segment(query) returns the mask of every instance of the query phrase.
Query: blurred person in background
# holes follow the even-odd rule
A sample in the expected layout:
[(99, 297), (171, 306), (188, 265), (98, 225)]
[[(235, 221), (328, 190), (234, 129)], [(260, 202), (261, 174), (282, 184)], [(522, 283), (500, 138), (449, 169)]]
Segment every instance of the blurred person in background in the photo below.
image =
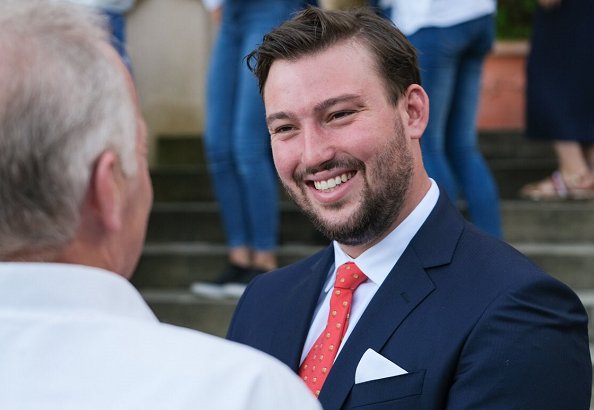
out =
[(533, 21), (533, 31), (527, 69), (526, 116), (526, 134), (529, 139), (552, 141), (559, 167), (551, 176), (523, 187), (520, 192), (521, 197), (533, 200), (584, 200), (594, 198), (594, 74), (594, 0), (539, 0)]
[(107, 18), (111, 35), (111, 42), (113, 46), (118, 52), (127, 66), (131, 67), (130, 59), (126, 49), (126, 13), (131, 10), (136, 0), (67, 0), (74, 3), (92, 7), (104, 14)]
[(214, 21), (219, 25), (217, 37), (212, 52), (207, 80), (205, 146), (209, 172), (219, 207), (228, 246), (228, 262), (223, 272), (213, 282), (195, 282), (191, 288), (194, 293), (212, 297), (240, 296), (248, 282), (258, 274), (278, 268), (276, 251), (279, 233), (278, 186), (271, 157), (269, 135), (266, 127), (264, 108), (255, 77), (243, 63), (245, 56), (261, 42), (264, 34), (290, 17), (292, 13), (304, 7), (305, 0), (204, 0), (205, 7), (210, 10)]
[(430, 98), (430, 120), (421, 141), (424, 163), (430, 176), (436, 180), (454, 202), (461, 197), (465, 199), (470, 220), (482, 229), (499, 238), (503, 237), (498, 191), (495, 181), (478, 147), (476, 123), (480, 93), (480, 83), (484, 59), (491, 49), (495, 35), (495, 22), (496, 0), (379, 0), (380, 5), (391, 8), (391, 17), (395, 24), (409, 39), (418, 51), (423, 86)]

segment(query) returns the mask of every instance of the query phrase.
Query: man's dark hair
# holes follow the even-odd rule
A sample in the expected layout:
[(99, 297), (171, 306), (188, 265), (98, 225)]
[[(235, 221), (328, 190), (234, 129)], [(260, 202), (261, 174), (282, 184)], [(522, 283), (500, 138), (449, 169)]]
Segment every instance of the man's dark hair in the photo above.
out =
[(259, 82), (260, 92), (262, 94), (271, 66), (275, 60), (296, 60), (302, 56), (322, 51), (340, 42), (353, 39), (368, 47), (375, 60), (377, 73), (385, 82), (389, 100), (395, 104), (410, 84), (420, 84), (420, 77), (415, 49), (401, 32), (388, 20), (377, 15), (372, 9), (364, 8), (346, 11), (326, 10), (310, 6), (264, 36), (262, 44), (246, 57), (248, 66), (257, 77)]

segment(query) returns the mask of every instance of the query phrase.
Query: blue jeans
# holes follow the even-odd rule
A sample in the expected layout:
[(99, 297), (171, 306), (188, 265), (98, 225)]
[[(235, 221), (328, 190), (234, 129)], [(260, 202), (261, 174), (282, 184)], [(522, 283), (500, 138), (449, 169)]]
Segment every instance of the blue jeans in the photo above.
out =
[(121, 57), (126, 66), (130, 69), (131, 66), (129, 57), (126, 48), (126, 17), (124, 14), (111, 12), (105, 10), (103, 13), (107, 17), (109, 26), (111, 33), (111, 43)]
[(207, 97), (205, 145), (209, 171), (219, 205), (228, 245), (232, 247), (246, 246), (259, 251), (272, 250), (277, 246), (278, 214), (278, 192), (276, 172), (272, 162), (269, 134), (265, 122), (265, 112), (255, 76), (249, 71), (243, 59), (250, 52), (262, 41), (263, 35), (287, 19), (301, 5), (301, 1), (233, 0), (224, 2), (222, 22), (211, 57), (207, 82)]
[(419, 52), (419, 59), (423, 86), (430, 98), (430, 120), (421, 141), (424, 162), (429, 175), (434, 178), (455, 202), (461, 194), (466, 200), (470, 218), (477, 226), (498, 237), (502, 237), (502, 232), (498, 190), (493, 177), (477, 145), (476, 121), (480, 91), (480, 82), (483, 62), (494, 41), (494, 20), (492, 14), (449, 27), (426, 27), (410, 36), (410, 40)]

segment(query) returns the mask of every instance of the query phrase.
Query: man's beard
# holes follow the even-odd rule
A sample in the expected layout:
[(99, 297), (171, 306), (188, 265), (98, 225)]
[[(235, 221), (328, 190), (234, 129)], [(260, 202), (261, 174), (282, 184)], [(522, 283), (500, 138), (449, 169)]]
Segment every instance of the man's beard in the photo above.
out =
[[(383, 148), (378, 149), (379, 154), (372, 165), (373, 175), (367, 175), (367, 168), (363, 162), (355, 159), (333, 160), (326, 162), (316, 170), (310, 169), (308, 173), (340, 167), (357, 170), (363, 178), (364, 186), (360, 198), (360, 207), (342, 224), (332, 224), (317, 213), (306, 194), (307, 187), (303, 183), (303, 178), (298, 175), (294, 176), (294, 181), (300, 189), (300, 195), (286, 184), (283, 184), (289, 196), (301, 209), (323, 235), (344, 245), (356, 246), (368, 243), (383, 235), (391, 227), (403, 208), (412, 177), (413, 169), (413, 160), (406, 143), (403, 126), (399, 121), (395, 129), (395, 137)], [(339, 202), (330, 206), (330, 208), (340, 209), (343, 205)], [(373, 177), (373, 190), (369, 180), (369, 176)]]

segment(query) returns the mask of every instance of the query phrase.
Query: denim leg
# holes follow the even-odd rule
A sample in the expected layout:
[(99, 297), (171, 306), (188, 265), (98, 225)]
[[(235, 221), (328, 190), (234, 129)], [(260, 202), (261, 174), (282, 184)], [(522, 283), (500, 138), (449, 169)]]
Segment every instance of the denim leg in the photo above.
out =
[(235, 120), (236, 106), (236, 85), (238, 84), (241, 61), (239, 42), (240, 33), (237, 32), (233, 23), (228, 24), (222, 23), (211, 56), (207, 81), (206, 123), (204, 141), (210, 177), (219, 207), (228, 246), (232, 247), (249, 246), (249, 230), (243, 198), (242, 185), (236, 167), (234, 158), (232, 132)]
[(424, 164), (430, 177), (434, 178), (454, 202), (458, 197), (458, 187), (446, 155), (446, 127), (454, 90), (454, 81), (456, 70), (455, 45), (447, 37), (447, 28), (428, 27), (422, 29), (410, 36), (410, 40), (419, 52), (419, 62), (421, 70), (422, 84), (429, 97), (430, 105), (430, 112), (428, 125), (421, 139), (421, 144)]
[[(233, 124), (233, 150), (237, 165), (237, 169), (244, 195), (245, 209), (248, 215), (247, 221), (250, 234), (251, 247), (256, 250), (271, 250), (276, 248), (278, 229), (278, 191), (276, 173), (272, 162), (269, 133), (265, 121), (265, 111), (262, 99), (259, 93), (257, 81), (254, 76), (243, 63), (237, 88), (237, 108), (236, 119)], [(262, 30), (254, 30), (244, 36), (242, 55), (247, 54), (262, 38), (269, 28)]]
[[(233, 124), (233, 150), (242, 189), (250, 241), (250, 247), (258, 251), (274, 250), (278, 242), (279, 213), (278, 208), (278, 187), (277, 178), (272, 159), (269, 134), (265, 120), (265, 108), (259, 92), (256, 78), (243, 62), (238, 77), (235, 120)], [(239, 20), (243, 35), (240, 52), (242, 57), (248, 54), (261, 42), (264, 35), (287, 19), (300, 6), (300, 2), (295, 0), (271, 2), (267, 0), (252, 0), (249, 4), (240, 2), (232, 6)]]
[(450, 163), (467, 203), (470, 219), (479, 227), (497, 237), (502, 237), (501, 219), (499, 205), (499, 194), (493, 177), (479, 149), (477, 141), (476, 120), (480, 95), (480, 82), (484, 58), (491, 48), (494, 37), (494, 23), (491, 15), (469, 22), (461, 33), (471, 40), (468, 46), (460, 56), (456, 77), (452, 103), (446, 131), (446, 150)]
[(250, 2), (230, 2), (225, 4), (220, 34), (213, 53), (210, 69), (207, 99), (208, 103), (206, 133), (205, 140), (210, 171), (221, 211), (229, 246), (247, 246), (256, 250), (272, 250), (277, 247), (278, 225), (278, 191), (276, 175), (272, 161), (269, 136), (265, 121), (265, 112), (255, 76), (247, 69), (243, 58), (261, 42), (264, 35), (287, 18), (296, 9), (298, 2), (290, 1), (272, 3), (265, 0), (255, 0)]
[(129, 57), (126, 48), (126, 17), (124, 14), (104, 11), (104, 15), (107, 17), (111, 33), (111, 43), (121, 57), (126, 66), (130, 69), (131, 66)]
[(448, 194), (455, 201), (462, 190), (467, 202), (470, 218), (477, 226), (498, 237), (502, 237), (497, 188), (492, 176), (478, 148), (476, 128), (476, 120), (480, 90), (480, 82), (483, 60), (491, 47), (494, 35), (493, 16), (487, 16), (453, 26), (440, 28), (434, 27), (421, 29), (410, 38), (419, 51), (419, 57), (423, 86), (429, 95), (430, 103), (430, 120), (421, 141), (424, 162), (428, 172)]

